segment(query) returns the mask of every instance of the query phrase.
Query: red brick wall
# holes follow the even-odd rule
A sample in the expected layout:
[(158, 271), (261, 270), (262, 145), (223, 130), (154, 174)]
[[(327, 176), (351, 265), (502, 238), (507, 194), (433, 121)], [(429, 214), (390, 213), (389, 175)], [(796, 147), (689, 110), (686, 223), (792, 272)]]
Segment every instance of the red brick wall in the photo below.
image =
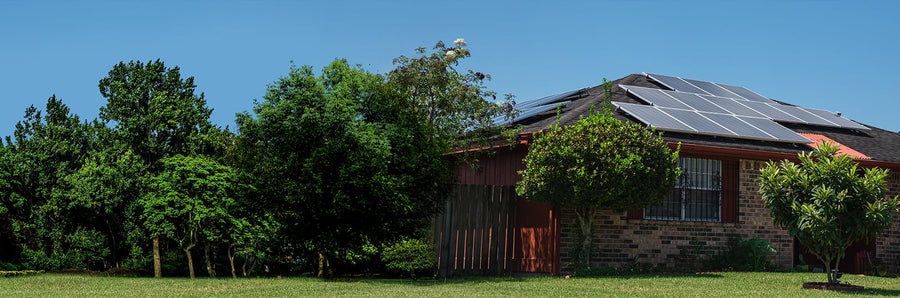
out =
[[(730, 237), (739, 236), (743, 239), (758, 238), (769, 241), (776, 250), (775, 254), (771, 256), (771, 261), (779, 267), (793, 267), (793, 242), (787, 231), (774, 227), (767, 209), (762, 207), (756, 179), (763, 162), (741, 160), (739, 168), (738, 222), (734, 223), (689, 222), (627, 219), (626, 212), (601, 211), (596, 215), (593, 228), (594, 232), (592, 265), (621, 267), (632, 262), (638, 262), (667, 267), (696, 265), (696, 259), (690, 258), (693, 254), (707, 256), (717, 254), (726, 248)], [(574, 212), (570, 210), (561, 210), (560, 254), (563, 272), (572, 272), (570, 254), (573, 243)]]
[[(900, 272), (900, 215), (894, 213), (893, 222), (890, 228), (880, 237), (876, 239), (876, 257), (885, 262), (890, 272)], [(893, 196), (900, 194), (900, 172), (892, 171), (888, 177), (887, 181), (888, 195)]]

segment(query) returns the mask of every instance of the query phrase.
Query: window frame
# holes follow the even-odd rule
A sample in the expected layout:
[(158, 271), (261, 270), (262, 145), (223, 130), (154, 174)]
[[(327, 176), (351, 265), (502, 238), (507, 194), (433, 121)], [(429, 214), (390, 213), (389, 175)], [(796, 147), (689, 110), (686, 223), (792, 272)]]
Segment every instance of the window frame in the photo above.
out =
[[(663, 200), (663, 206), (656, 206), (643, 209), (642, 215), (644, 219), (664, 221), (697, 222), (724, 222), (724, 207), (727, 193), (733, 190), (727, 189), (730, 184), (725, 181), (727, 175), (731, 168), (729, 161), (717, 159), (696, 157), (683, 157), (678, 157), (678, 163), (683, 172), (678, 178), (672, 194)], [(668, 207), (669, 203), (678, 201), (679, 208)], [(690, 214), (692, 210), (702, 210), (699, 216)], [(708, 194), (705, 196), (691, 194), (697, 191)], [(715, 205), (707, 207), (705, 211), (703, 205)], [(709, 196), (709, 191), (716, 194)], [(702, 214), (711, 214), (714, 216), (706, 216)], [(715, 203), (708, 203), (708, 201), (715, 201)], [(679, 214), (674, 217), (673, 212)]]

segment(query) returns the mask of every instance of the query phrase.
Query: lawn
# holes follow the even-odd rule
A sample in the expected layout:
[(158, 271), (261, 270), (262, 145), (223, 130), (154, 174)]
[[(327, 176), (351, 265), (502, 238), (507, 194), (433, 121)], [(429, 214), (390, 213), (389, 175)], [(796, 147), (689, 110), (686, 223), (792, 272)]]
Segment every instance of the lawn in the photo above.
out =
[(804, 296), (879, 295), (900, 296), (900, 279), (859, 276), (844, 276), (843, 281), (866, 287), (866, 291), (857, 293), (843, 293), (801, 289), (802, 283), (808, 281), (823, 281), (825, 274), (793, 273), (732, 273), (728, 272), (691, 275), (641, 276), (586, 278), (515, 278), (509, 277), (465, 278), (442, 280), (416, 281), (392, 279), (345, 279), (338, 281), (324, 281), (312, 278), (256, 278), (232, 280), (227, 278), (190, 280), (185, 278), (146, 278), (106, 277), (72, 274), (48, 274), (0, 279), (0, 297), (82, 297), (185, 296), (238, 296), (261, 297), (298, 296), (319, 297), (323, 296), (414, 297), (503, 296), (526, 297), (595, 297), (652, 296), (685, 297), (795, 297)]

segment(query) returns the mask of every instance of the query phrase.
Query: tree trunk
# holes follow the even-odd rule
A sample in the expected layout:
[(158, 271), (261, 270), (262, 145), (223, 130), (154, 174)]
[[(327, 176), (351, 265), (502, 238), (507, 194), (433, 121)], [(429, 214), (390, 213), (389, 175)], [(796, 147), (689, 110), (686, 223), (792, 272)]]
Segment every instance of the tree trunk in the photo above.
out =
[(154, 275), (157, 279), (162, 277), (161, 264), (161, 260), (159, 242), (159, 238), (158, 236), (153, 238), (153, 246), (154, 268)]
[(230, 265), (231, 273), (233, 279), (237, 279), (235, 264), (234, 266), (235, 251), (234, 247), (228, 247), (227, 253)]
[(186, 254), (189, 270), (189, 274), (191, 279), (195, 279), (195, 274), (192, 257), (191, 251), (190, 247), (183, 249)]
[(834, 273), (832, 273), (833, 275), (833, 283), (840, 283), (839, 278), (836, 274), (838, 271), (839, 273), (839, 265), (841, 260), (840, 256), (838, 256), (835, 261), (834, 266)]
[(594, 216), (596, 212), (596, 208), (586, 208), (582, 209), (576, 209), (576, 214), (578, 219), (581, 232), (581, 251), (579, 255), (584, 266), (589, 267), (591, 266), (591, 261), (592, 235), (593, 237), (592, 228), (592, 224)]
[(213, 267), (213, 263), (210, 256), (210, 246), (211, 246), (209, 242), (205, 243), (204, 251), (206, 263), (206, 268), (210, 277), (215, 279), (216, 274), (214, 269)]
[(322, 252), (318, 253), (319, 259), (318, 265), (319, 265), (317, 277), (321, 278), (326, 277), (330, 278), (332, 275), (332, 270), (330, 266), (329, 262), (327, 258)]

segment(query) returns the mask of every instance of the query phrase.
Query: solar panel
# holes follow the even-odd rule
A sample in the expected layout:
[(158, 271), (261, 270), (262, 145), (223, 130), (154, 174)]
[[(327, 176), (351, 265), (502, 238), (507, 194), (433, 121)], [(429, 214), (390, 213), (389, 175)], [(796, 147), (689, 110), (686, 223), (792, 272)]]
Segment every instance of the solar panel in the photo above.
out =
[(612, 102), (616, 107), (635, 118), (639, 121), (657, 129), (664, 131), (682, 132), (749, 139), (796, 143), (809, 143), (809, 140), (778, 124), (768, 119), (738, 116), (733, 115), (695, 111), (617, 102)]
[(869, 128), (860, 124), (845, 118), (835, 115), (835, 114), (825, 110), (814, 109), (810, 108), (801, 108), (810, 113), (814, 114), (823, 118), (838, 125), (843, 128), (857, 129), (866, 130), (870, 130)]
[(682, 79), (689, 83), (702, 89), (708, 93), (712, 95), (724, 97), (737, 98), (741, 97), (711, 82), (694, 80), (690, 79)]
[(706, 95), (699, 95), (702, 97), (722, 108), (726, 110), (731, 114), (754, 117), (761, 117), (765, 118), (765, 116), (751, 109), (746, 106), (741, 104), (740, 101), (729, 98), (725, 98)]
[(681, 79), (681, 78), (669, 76), (654, 74), (647, 73), (647, 76), (671, 89), (678, 91), (686, 92), (704, 94), (708, 94), (701, 89), (696, 87)]
[(805, 143), (812, 143), (812, 141), (781, 125), (768, 119), (747, 117), (739, 117), (740, 119), (757, 128), (764, 131), (769, 134), (778, 139), (786, 142)]
[(716, 105), (699, 96), (699, 94), (679, 92), (673, 91), (664, 91), (664, 93), (676, 98), (682, 102), (688, 105), (695, 110), (707, 112), (722, 113), (727, 113), (729, 112)]
[(774, 137), (739, 119), (739, 116), (720, 114), (708, 114), (707, 117), (716, 122), (726, 126), (740, 138), (755, 139), (766, 140), (773, 139)]
[(576, 90), (568, 91), (535, 99), (530, 100), (521, 102), (516, 104), (515, 108), (524, 111), (529, 108), (536, 107), (551, 103), (561, 100), (584, 89), (578, 89)]
[(694, 128), (699, 132), (708, 134), (717, 135), (736, 136), (736, 133), (733, 132), (713, 121), (703, 116), (700, 113), (693, 111), (663, 108), (661, 110), (684, 123)]
[(650, 126), (661, 130), (693, 133), (697, 131), (693, 128), (665, 113), (664, 113), (656, 107), (652, 106), (632, 104), (617, 102), (613, 102), (613, 105), (635, 118), (641, 122)]
[(532, 108), (526, 111), (522, 112), (514, 118), (512, 122), (519, 120), (526, 119), (533, 116), (549, 111), (554, 110), (559, 106), (565, 106), (566, 102), (562, 103), (559, 103), (541, 106)]
[(652, 105), (656, 106), (685, 109), (691, 109), (691, 107), (665, 94), (662, 89), (651, 88), (623, 85), (620, 86), (644, 101)]
[(805, 123), (804, 121), (769, 104), (759, 102), (747, 101), (740, 102), (740, 103), (762, 114), (767, 118), (773, 120), (779, 121), (801, 123)]
[(723, 84), (716, 84), (738, 95), (743, 98), (748, 100), (768, 103), (772, 103), (773, 101), (752, 91), (748, 89), (743, 87)]
[(811, 124), (823, 126), (840, 127), (840, 126), (817, 115), (811, 113), (799, 107), (793, 106), (782, 105), (777, 108), (785, 112), (789, 113), (795, 117), (800, 119), (806, 123)]

